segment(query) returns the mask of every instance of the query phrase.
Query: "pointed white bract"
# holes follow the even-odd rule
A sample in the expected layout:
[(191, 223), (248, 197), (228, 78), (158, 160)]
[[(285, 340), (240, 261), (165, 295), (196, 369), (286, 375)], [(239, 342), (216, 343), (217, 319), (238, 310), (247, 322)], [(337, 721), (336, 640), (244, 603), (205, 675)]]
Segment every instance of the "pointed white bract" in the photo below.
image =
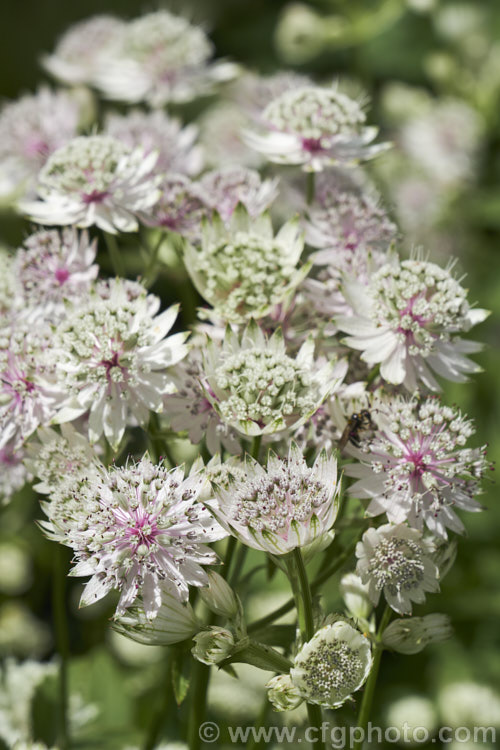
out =
[(141, 212), (148, 213), (160, 196), (158, 188), (161, 176), (153, 172), (158, 156), (155, 151), (145, 155), (143, 147), (132, 150), (114, 138), (104, 135), (93, 135), (76, 138), (52, 154), (38, 175), (37, 191), (40, 201), (19, 201), (18, 209), (32, 220), (44, 225), (74, 225), (78, 227), (89, 227), (94, 225), (109, 233), (137, 231), (138, 227), (137, 214)]
[(190, 586), (207, 586), (208, 580), (203, 566), (215, 563), (218, 557), (208, 544), (225, 537), (226, 533), (205, 506), (197, 501), (205, 480), (200, 474), (185, 478), (183, 468), (176, 468), (170, 471), (161, 464), (155, 466), (146, 454), (138, 463), (119, 468), (115, 467), (103, 472), (101, 481), (95, 483), (92, 503), (82, 503), (80, 523), (72, 538), (72, 544), (77, 562), (72, 571), (73, 576), (92, 576), (82, 593), (81, 606), (90, 605), (104, 596), (114, 588), (121, 593), (116, 612), (119, 617), (141, 596), (140, 606), (144, 611), (147, 619), (154, 619), (161, 611), (163, 604), (162, 592), (166, 590), (180, 601), (187, 602)]
[(200, 294), (212, 305), (213, 309), (200, 311), (201, 316), (236, 324), (247, 322), (250, 318), (258, 319), (270, 313), (290, 297), (311, 267), (307, 264), (296, 268), (303, 249), (303, 238), (296, 220), (287, 221), (275, 237), (270, 217), (267, 213), (253, 218), (241, 204), (232, 215), (227, 228), (217, 214), (203, 223), (201, 245), (199, 249), (189, 245), (185, 247), (185, 265)]
[(356, 553), (358, 560), (356, 571), (363, 583), (368, 585), (368, 592), (371, 600), (376, 607), (382, 592), (389, 606), (400, 614), (412, 614), (412, 602), (421, 603), (425, 602), (425, 592), (439, 592), (439, 571), (432, 558), (433, 546), (423, 538), (421, 532), (402, 524), (386, 524), (377, 528), (370, 528), (363, 534), (362, 541), (357, 544)]
[(348, 490), (354, 497), (371, 499), (367, 511), (369, 515), (387, 514), (388, 520), (397, 524), (407, 521), (411, 526), (421, 530), (426, 526), (433, 534), (446, 538), (446, 528), (462, 534), (465, 528), (454, 510), (480, 511), (481, 507), (475, 498), (480, 492), (480, 481), (489, 466), (484, 448), (465, 448), (467, 441), (475, 432), (472, 422), (464, 417), (458, 410), (442, 405), (435, 396), (420, 401), (394, 397), (376, 400), (372, 412), (377, 427), (372, 436), (361, 440), (360, 449), (351, 447), (350, 452), (359, 460), (345, 467), (345, 473), (358, 479)]
[(396, 255), (374, 274), (366, 285), (353, 278), (346, 278), (341, 290), (355, 314), (335, 318), (339, 329), (349, 334), (344, 342), (350, 347), (360, 351), (362, 360), (371, 365), (380, 364), (380, 375), (389, 383), (404, 386), (413, 392), (421, 381), (430, 390), (440, 390), (432, 371), (444, 378), (459, 382), (466, 381), (468, 375), (481, 369), (465, 355), (481, 350), (481, 346), (475, 342), (461, 339), (460, 335), (487, 318), (488, 311), (471, 307), (467, 300), (467, 292), (453, 276), (450, 269), (443, 269), (431, 262), (416, 259), (400, 261)]
[(175, 305), (158, 315), (159, 300), (139, 286), (139, 296), (130, 296), (128, 285), (118, 280), (104, 290), (110, 294), (104, 299), (96, 290), (91, 294), (87, 303), (68, 310), (67, 316), (59, 325), (54, 334), (54, 345), (57, 358), (57, 378), (68, 398), (56, 419), (59, 423), (70, 421), (84, 414), (89, 414), (88, 434), (91, 442), (96, 442), (103, 433), (115, 449), (119, 444), (132, 414), (140, 425), (146, 423), (150, 411), (162, 412), (164, 395), (175, 389), (169, 369), (183, 358), (187, 352), (185, 341), (188, 334), (182, 333), (167, 336), (177, 317), (178, 309)]
[(287, 458), (283, 459), (270, 452), (266, 468), (247, 455), (243, 466), (244, 476), (229, 477), (222, 485), (213, 480), (214, 493), (219, 505), (213, 509), (221, 524), (248, 546), (278, 555), (285, 554), (296, 548), (306, 546), (326, 533), (333, 526), (338, 510), (340, 483), (337, 476), (337, 459), (323, 451), (319, 454), (312, 467), (308, 467), (300, 449), (292, 443)]
[(237, 65), (222, 62), (210, 63), (214, 48), (202, 29), (191, 24), (183, 17), (174, 15), (165, 9), (141, 16), (124, 25), (111, 44), (106, 47), (99, 59), (93, 80), (105, 98), (132, 103), (146, 102), (153, 107), (162, 107), (167, 104), (188, 102), (199, 96), (210, 94), (217, 84), (231, 79), (237, 74)]
[(344, 620), (338, 620), (332, 624), (327, 625), (316, 632), (312, 639), (304, 644), (295, 658), (293, 667), (290, 672), (292, 682), (300, 694), (307, 702), (330, 708), (338, 708), (366, 681), (372, 665), (372, 658), (369, 640)]
[(246, 142), (274, 163), (301, 165), (305, 171), (319, 172), (329, 165), (342, 165), (350, 167), (375, 156), (388, 148), (388, 144), (372, 144), (378, 132), (378, 128), (365, 126), (366, 116), (360, 104), (334, 87), (306, 86), (283, 93), (269, 103), (260, 116), (261, 131), (245, 130), (244, 135)]
[(228, 327), (222, 344), (215, 341), (207, 341), (203, 362), (204, 371), (203, 386), (207, 400), (211, 403), (223, 421), (245, 435), (250, 436), (271, 434), (293, 427), (298, 428), (320, 407), (326, 397), (338, 388), (347, 371), (347, 360), (331, 361), (319, 367), (314, 359), (314, 343), (310, 338), (304, 343), (295, 357), (288, 356), (280, 329), (268, 338), (253, 320), (239, 337)]

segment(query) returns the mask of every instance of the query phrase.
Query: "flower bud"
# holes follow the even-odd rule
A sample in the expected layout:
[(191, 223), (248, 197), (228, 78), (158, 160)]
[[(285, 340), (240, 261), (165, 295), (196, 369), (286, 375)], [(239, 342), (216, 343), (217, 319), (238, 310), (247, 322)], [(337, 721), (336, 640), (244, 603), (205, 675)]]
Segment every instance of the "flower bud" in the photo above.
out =
[(454, 564), (457, 554), (457, 543), (455, 539), (454, 541), (444, 543), (438, 547), (434, 556), (434, 560), (439, 570), (439, 578), (442, 580)]
[(149, 645), (168, 645), (180, 642), (189, 638), (201, 628), (189, 603), (182, 603), (163, 587), (162, 592), (162, 602), (158, 613), (154, 619), (148, 617), (142, 604), (129, 608), (125, 614), (117, 617), (113, 626), (115, 630), (137, 642)]
[(208, 586), (204, 587), (199, 590), (200, 596), (207, 606), (214, 614), (232, 619), (236, 617), (240, 610), (240, 606), (237, 597), (232, 589), (222, 576), (213, 571), (207, 571), (207, 575), (209, 580)]
[(448, 616), (436, 613), (420, 617), (416, 617), (394, 620), (385, 630), (382, 637), (383, 645), (400, 653), (411, 655), (420, 652), (427, 644), (444, 641), (452, 636), (452, 628)]
[(218, 664), (226, 659), (232, 651), (234, 646), (234, 639), (232, 633), (225, 629), (217, 627), (211, 627), (210, 629), (200, 632), (193, 638), (195, 645), (192, 649), (193, 656), (199, 661), (207, 665), (211, 665)]
[(303, 698), (300, 696), (299, 692), (292, 682), (289, 674), (282, 674), (271, 678), (266, 685), (268, 692), (268, 698), (272, 705), (275, 711), (286, 711), (295, 709), (303, 702)]
[(363, 620), (367, 620), (373, 609), (373, 605), (369, 597), (368, 592), (369, 586), (362, 583), (360, 577), (351, 572), (343, 576), (340, 583), (340, 590), (344, 600), (347, 609), (354, 618)]

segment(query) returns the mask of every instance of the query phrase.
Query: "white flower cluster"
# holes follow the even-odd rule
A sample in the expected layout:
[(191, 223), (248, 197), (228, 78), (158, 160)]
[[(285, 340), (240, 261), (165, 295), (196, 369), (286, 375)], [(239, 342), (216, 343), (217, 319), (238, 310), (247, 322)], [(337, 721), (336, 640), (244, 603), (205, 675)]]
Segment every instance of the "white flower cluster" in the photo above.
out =
[[(75, 92), (45, 90), (6, 106), (0, 114), (0, 189), (20, 215), (54, 229), (34, 228), (16, 251), (1, 247), (0, 318), (0, 491), (9, 499), (33, 476), (42, 500), (44, 534), (73, 551), (71, 575), (88, 578), (80, 603), (88, 606), (116, 590), (115, 629), (140, 643), (171, 645), (194, 637), (193, 656), (204, 665), (245, 662), (277, 674), (268, 684), (269, 698), (276, 710), (296, 709), (304, 700), (313, 714), (319, 706), (338, 708), (365, 683), (383, 647), (409, 654), (450, 634), (448, 618), (439, 615), (389, 622), (376, 611), (382, 595), (391, 609), (404, 616), (434, 591), (454, 558), (446, 534), (465, 530), (455, 511), (477, 511), (480, 482), (488, 467), (484, 448), (470, 447), (473, 422), (434, 396), (438, 377), (459, 382), (480, 369), (468, 356), (481, 348), (466, 336), (488, 313), (472, 305), (451, 264), (444, 268), (419, 256), (403, 260), (395, 249), (401, 235), (360, 164), (385, 151), (361, 104), (335, 86), (324, 86), (284, 72), (265, 80), (247, 73), (226, 88), (225, 99), (209, 106), (199, 100), (186, 124), (160, 109), (220, 91), (218, 85), (237, 76), (236, 65), (212, 61), (214, 48), (202, 28), (161, 9), (128, 22), (101, 15), (70, 28), (43, 64), (56, 79), (70, 86), (87, 86), (107, 101), (89, 110), (84, 132)], [(289, 578), (297, 613), (298, 635), (284, 655), (276, 627), (267, 629), (265, 643), (253, 638), (273, 621), (273, 613), (247, 624), (243, 587), (235, 589), (243, 570), (248, 582), (263, 567), (245, 568), (245, 547), (267, 555), (270, 575), (278, 569)], [(340, 586), (350, 617), (324, 613), (313, 595), (325, 581), (331, 586), (339, 555), (358, 560)], [(341, 472), (355, 479), (346, 489), (353, 500), (342, 497)], [(265, 160), (291, 167), (275, 175)], [(204, 619), (201, 602), (220, 620)], [(135, 105), (115, 111), (109, 101)], [(223, 562), (219, 575), (206, 568)], [(221, 129), (212, 148), (214, 124)]]

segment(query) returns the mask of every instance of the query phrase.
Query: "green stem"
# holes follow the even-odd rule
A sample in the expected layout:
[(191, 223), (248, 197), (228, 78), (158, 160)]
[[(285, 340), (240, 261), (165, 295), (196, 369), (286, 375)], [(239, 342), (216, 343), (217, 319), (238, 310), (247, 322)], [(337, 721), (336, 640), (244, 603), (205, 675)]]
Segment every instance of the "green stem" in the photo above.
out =
[(158, 241), (150, 251), (149, 260), (144, 273), (143, 284), (148, 290), (153, 285), (157, 277), (157, 263), (159, 251), (164, 240), (164, 235), (161, 233)]
[(164, 693), (160, 704), (158, 712), (155, 713), (146, 738), (144, 746), (144, 750), (154, 750), (158, 743), (161, 737), (162, 729), (164, 725), (170, 708), (172, 704), (172, 686), (171, 682), (172, 674), (172, 667), (173, 661), (171, 647), (167, 651), (164, 689)]
[(191, 683), (192, 687), (191, 708), (189, 720), (188, 739), (188, 743), (190, 750), (199, 750), (201, 746), (201, 740), (199, 730), (204, 720), (206, 709), (208, 687), (210, 676), (210, 667), (195, 660), (193, 666), (192, 678)]
[(229, 536), (224, 561), (224, 566), (221, 572), (221, 576), (226, 580), (228, 579), (230, 568), (237, 542), (236, 536)]
[(366, 388), (367, 388), (372, 384), (379, 374), (380, 369), (380, 365), (378, 364), (373, 367), (368, 376), (366, 384)]
[(307, 176), (306, 199), (307, 205), (311, 205), (313, 203), (315, 195), (315, 172), (307, 172)]
[(54, 575), (53, 598), (52, 603), (57, 649), (60, 658), (59, 677), (59, 745), (62, 750), (68, 750), (70, 744), (68, 726), (68, 703), (69, 699), (68, 676), (69, 642), (68, 629), (66, 615), (66, 578), (67, 574), (64, 555), (64, 549), (59, 545), (55, 545), (54, 554)]
[(252, 443), (251, 450), (251, 455), (257, 462), (259, 459), (260, 450), (262, 439), (262, 434), (254, 436)]
[(259, 729), (264, 726), (267, 720), (271, 707), (272, 706), (266, 695), (266, 697), (264, 701), (259, 715), (256, 724), (255, 723), (256, 732), (251, 735), (249, 740), (246, 746), (246, 750), (254, 750), (255, 747), (267, 747), (269, 743), (264, 740), (257, 741), (256, 738)]
[(126, 277), (125, 264), (122, 255), (117, 243), (115, 235), (105, 232), (104, 235), (111, 262), (115, 275), (119, 277)]
[(232, 588), (235, 588), (243, 568), (244, 564), (248, 551), (248, 547), (240, 542), (238, 544), (239, 548), (234, 567), (229, 582)]
[[(313, 593), (327, 580), (338, 571), (338, 570), (351, 555), (354, 551), (358, 538), (355, 539), (335, 560), (332, 565), (317, 575), (317, 576), (310, 586)], [(250, 624), (247, 629), (249, 633), (255, 632), (264, 628), (292, 610), (295, 605), (295, 599), (290, 599), (281, 606), (269, 614)]]
[(381, 642), (382, 635), (390, 620), (392, 615), (392, 609), (387, 605), (384, 611), (377, 634), (372, 666), (365, 688), (359, 713), (356, 727), (361, 728), (361, 739), (356, 741), (353, 746), (353, 750), (362, 750), (365, 735), (371, 711), (374, 696), (383, 649)]
[[(310, 640), (314, 634), (313, 604), (311, 591), (304, 562), (300, 548), (295, 548), (292, 553), (290, 563), (291, 581), (295, 599), (301, 633), (303, 642)], [(307, 703), (307, 708), (309, 725), (317, 729), (315, 741), (312, 747), (320, 750), (324, 750), (326, 744), (321, 740), (322, 712), (320, 706), (313, 704)]]

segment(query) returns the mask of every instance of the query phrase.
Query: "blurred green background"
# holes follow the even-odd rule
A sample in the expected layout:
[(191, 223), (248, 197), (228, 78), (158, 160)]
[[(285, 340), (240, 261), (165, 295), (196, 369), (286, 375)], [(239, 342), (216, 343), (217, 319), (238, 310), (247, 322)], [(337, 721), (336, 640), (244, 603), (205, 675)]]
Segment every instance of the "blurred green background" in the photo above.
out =
[[(468, 384), (446, 388), (445, 397), (477, 421), (477, 444), (488, 443), (492, 462), (500, 457), (500, 3), (496, 0), (454, 3), (425, 0), (320, 0), (296, 6), (281, 0), (201, 0), (169, 6), (190, 12), (195, 21), (205, 21), (220, 56), (228, 56), (265, 74), (288, 67), (328, 81), (340, 76), (372, 97), (370, 120), (380, 123), (384, 134), (398, 141), (399, 118), (394, 115), (394, 96), (425, 91), (434, 104), (453, 96), (474, 109), (482, 122), (482, 134), (472, 176), (450, 191), (440, 183), (432, 187), (446, 204), (434, 225), (410, 238), (408, 246), (430, 237), (431, 258), (441, 262), (457, 254), (459, 275), (466, 272), (470, 298), (493, 313), (474, 336), (487, 344), (478, 359), (485, 371)], [(486, 511), (463, 518), (469, 533), (460, 541), (457, 562), (442, 584), (442, 595), (432, 596), (418, 614), (437, 610), (451, 615), (455, 631), (453, 640), (411, 657), (385, 655), (376, 700), (374, 722), (385, 721), (393, 701), (407, 695), (430, 699), (439, 724), (450, 720), (450, 706), (460, 711), (459, 699), (442, 692), (449, 683), (463, 682), (472, 717), (496, 715), (500, 726), (500, 506), (496, 484), (487, 479), (483, 499)], [(101, 716), (98, 721), (100, 741), (83, 734), (79, 747), (121, 748), (134, 743), (164, 699), (155, 687), (163, 665), (156, 651), (136, 651), (109, 634), (109, 605), (77, 611), (80, 583), (70, 580), (71, 652), (77, 657), (70, 677), (84, 699), (99, 705)], [(54, 550), (32, 521), (41, 515), (35, 498), (25, 492), (2, 511), (0, 534), (0, 653), (49, 657), (53, 647), (50, 589)], [(59, 34), (74, 22), (100, 11), (128, 17), (153, 9), (151, 4), (129, 0), (4, 0), (0, 5), (0, 95), (11, 99), (33, 89), (45, 78), (36, 61), (41, 53), (52, 49)], [(50, 742), (55, 686), (49, 686), (35, 704), (35, 724)], [(396, 205), (397, 198), (384, 171), (376, 173), (390, 209)], [(21, 239), (23, 227), (9, 223), (0, 239)], [(224, 703), (224, 684), (214, 686), (214, 711)], [(239, 701), (239, 719), (254, 705), (249, 694)], [(340, 604), (333, 584), (324, 595), (332, 606)], [(254, 581), (257, 610), (265, 606)], [(481, 693), (479, 686), (488, 686), (494, 693)], [(423, 708), (413, 704), (421, 721)], [(411, 166), (402, 161), (398, 174)], [(137, 666), (149, 658), (146, 670)], [(491, 714), (479, 713), (486, 705)], [(168, 721), (175, 724), (175, 710)], [(279, 576), (272, 585), (280, 587)]]

